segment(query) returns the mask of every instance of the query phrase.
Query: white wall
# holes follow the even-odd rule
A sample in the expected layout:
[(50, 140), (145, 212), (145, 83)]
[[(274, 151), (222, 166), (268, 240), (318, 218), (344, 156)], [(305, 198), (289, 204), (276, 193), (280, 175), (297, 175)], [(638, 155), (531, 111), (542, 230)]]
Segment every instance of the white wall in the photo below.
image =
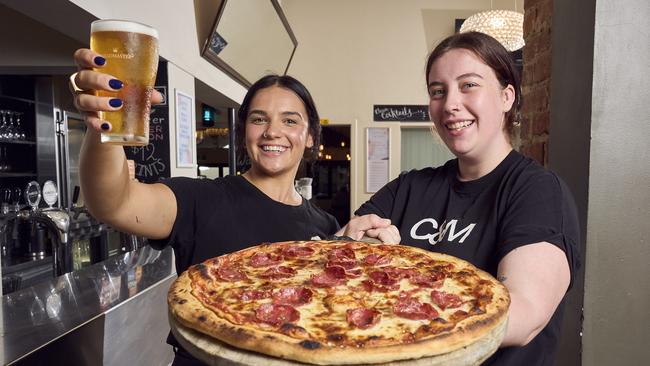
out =
[(649, 339), (650, 335), (650, 248), (649, 242), (650, 230), (648, 223), (650, 202), (650, 126), (648, 122), (650, 93), (649, 84), (650, 34), (647, 30), (650, 13), (650, 3), (646, 0), (597, 0), (595, 4), (594, 59), (592, 99), (590, 173), (584, 311), (584, 338), (583, 365), (635, 365), (648, 364), (650, 357)]
[(241, 102), (247, 90), (200, 56), (202, 40), (197, 39), (197, 28), (194, 5), (194, 1), (160, 0), (140, 0), (136, 1), (128, 0), (71, 0), (71, 2), (84, 9), (100, 19), (114, 18), (138, 21), (154, 27), (159, 31), (160, 55), (184, 71), (209, 85), (234, 101)]
[[(453, 33), (454, 19), (468, 16), (478, 11), (490, 8), (490, 0), (326, 0), (283, 0), (282, 5), (299, 43), (288, 73), (304, 82), (313, 95), (322, 118), (328, 118), (332, 124), (351, 124), (351, 209), (354, 210), (371, 196), (365, 189), (365, 127), (390, 127), (390, 179), (396, 178), (400, 171), (401, 127), (415, 124), (384, 123), (372, 122), (372, 109), (374, 104), (428, 104), (424, 76), (427, 53), (434, 43)], [(515, 1), (493, 1), (494, 8), (515, 9)], [(517, 7), (520, 12), (523, 8), (523, 0), (517, 0)]]
[(84, 45), (76, 41), (12, 9), (0, 4), (0, 69), (5, 70), (13, 70), (19, 68), (37, 69), (43, 74), (53, 74), (69, 72), (75, 68), (72, 58), (73, 51)]

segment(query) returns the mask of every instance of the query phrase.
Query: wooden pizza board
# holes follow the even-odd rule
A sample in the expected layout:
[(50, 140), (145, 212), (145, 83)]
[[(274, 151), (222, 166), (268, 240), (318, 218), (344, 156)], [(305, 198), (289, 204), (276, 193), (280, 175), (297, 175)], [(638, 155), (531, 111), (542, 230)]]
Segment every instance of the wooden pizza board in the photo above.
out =
[[(274, 357), (234, 347), (181, 324), (174, 319), (173, 315), (169, 314), (169, 319), (171, 330), (176, 339), (185, 350), (206, 364), (213, 366), (302, 366), (309, 364)], [(502, 323), (481, 339), (467, 346), (455, 351), (435, 356), (411, 360), (398, 361), (380, 364), (384, 366), (462, 366), (479, 365), (497, 350), (505, 334), (507, 320)]]

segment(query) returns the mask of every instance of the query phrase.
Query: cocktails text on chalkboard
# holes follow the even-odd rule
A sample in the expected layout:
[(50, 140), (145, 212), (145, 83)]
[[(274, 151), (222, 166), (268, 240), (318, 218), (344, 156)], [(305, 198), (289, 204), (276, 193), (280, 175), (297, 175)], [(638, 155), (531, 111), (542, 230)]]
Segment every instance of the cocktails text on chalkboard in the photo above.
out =
[(374, 105), (373, 112), (373, 120), (380, 122), (388, 121), (407, 122), (429, 122), (430, 120), (427, 105)]

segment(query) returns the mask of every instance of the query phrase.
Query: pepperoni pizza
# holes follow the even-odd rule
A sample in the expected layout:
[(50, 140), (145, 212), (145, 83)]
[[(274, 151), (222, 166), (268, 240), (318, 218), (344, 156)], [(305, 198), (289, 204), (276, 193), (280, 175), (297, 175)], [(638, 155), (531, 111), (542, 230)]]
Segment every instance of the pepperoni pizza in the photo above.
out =
[(408, 246), (377, 244), (348, 241), (310, 241), (267, 243), (215, 258), (191, 267), (178, 278), (170, 289), (168, 299), (171, 316), (176, 322), (236, 347), (290, 360), (319, 364), (349, 364), (376, 363), (446, 354), (466, 347), (485, 337), (503, 337), (510, 297), (504, 286), (487, 273), (460, 259)]

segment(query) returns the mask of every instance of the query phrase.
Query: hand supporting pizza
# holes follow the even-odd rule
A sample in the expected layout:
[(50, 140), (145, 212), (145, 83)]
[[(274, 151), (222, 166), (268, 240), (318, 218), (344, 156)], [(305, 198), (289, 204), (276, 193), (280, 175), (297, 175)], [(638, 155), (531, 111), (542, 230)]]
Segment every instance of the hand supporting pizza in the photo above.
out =
[[(168, 298), (171, 316), (181, 324), (236, 347), (287, 359), (318, 364), (347, 364), (376, 363), (446, 354), (461, 349), (486, 337), (503, 337), (509, 298), (506, 288), (488, 274), (457, 258), (406, 246), (340, 241), (312, 241), (264, 244), (212, 259), (192, 267), (180, 276), (170, 289)], [(498, 346), (500, 338), (492, 342)]]

